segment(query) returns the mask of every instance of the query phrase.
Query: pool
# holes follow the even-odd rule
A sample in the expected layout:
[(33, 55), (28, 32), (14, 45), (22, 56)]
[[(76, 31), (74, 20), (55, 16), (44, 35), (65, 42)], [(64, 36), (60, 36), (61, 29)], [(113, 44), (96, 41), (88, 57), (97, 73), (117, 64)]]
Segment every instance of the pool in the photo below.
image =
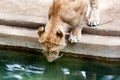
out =
[(80, 59), (68, 56), (64, 56), (57, 60), (51, 63), (48, 63), (45, 57), (42, 55), (35, 52), (24, 52), (18, 51), (4, 50), (0, 50), (0, 80), (120, 80), (120, 63), (118, 62), (112, 62), (98, 61), (94, 60)]

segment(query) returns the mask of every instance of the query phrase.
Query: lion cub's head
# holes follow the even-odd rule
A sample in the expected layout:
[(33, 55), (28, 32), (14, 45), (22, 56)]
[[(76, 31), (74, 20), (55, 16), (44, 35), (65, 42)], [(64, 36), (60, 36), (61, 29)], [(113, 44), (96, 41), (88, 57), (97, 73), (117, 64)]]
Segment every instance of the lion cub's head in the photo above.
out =
[(55, 29), (54, 27), (54, 30), (52, 26), (51, 28), (49, 27), (45, 27), (47, 28), (41, 27), (38, 29), (39, 41), (42, 45), (44, 52), (45, 55), (48, 61), (51, 62), (58, 58), (59, 57), (59, 53), (62, 48), (66, 45), (65, 40), (65, 36), (64, 32), (63, 32), (59, 29)]

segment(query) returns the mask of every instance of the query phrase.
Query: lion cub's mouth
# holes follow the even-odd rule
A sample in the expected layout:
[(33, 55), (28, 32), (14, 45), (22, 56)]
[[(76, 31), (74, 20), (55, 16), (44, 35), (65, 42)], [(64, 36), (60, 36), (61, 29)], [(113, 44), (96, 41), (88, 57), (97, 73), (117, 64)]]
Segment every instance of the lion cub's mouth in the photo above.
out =
[(48, 62), (52, 62), (58, 59), (63, 56), (63, 53), (57, 53), (53, 52), (51, 53), (42, 52), (45, 56), (46, 57)]

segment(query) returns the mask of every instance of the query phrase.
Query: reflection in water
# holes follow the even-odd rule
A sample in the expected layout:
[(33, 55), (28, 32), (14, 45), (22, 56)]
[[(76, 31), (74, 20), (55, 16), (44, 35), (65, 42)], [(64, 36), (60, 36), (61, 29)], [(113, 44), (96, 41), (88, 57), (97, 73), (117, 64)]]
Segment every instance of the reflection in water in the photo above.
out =
[(105, 75), (92, 72), (82, 71), (78, 70), (80, 69), (76, 70), (73, 70), (68, 67), (69, 68), (62, 67), (55, 64), (48, 64), (50, 63), (46, 64), (46, 67), (40, 67), (40, 66), (38, 67), (30, 65), (13, 64), (6, 64), (5, 73), (5, 74), (2, 79), (5, 80), (10, 80), (14, 79), (21, 80), (38, 80), (36, 79), (43, 80), (49, 80), (47, 79), (52, 80), (119, 80), (120, 78), (119, 76), (109, 75)]
[(22, 67), (22, 65), (16, 64), (11, 65), (10, 63), (10, 65), (6, 65), (7, 69), (6, 67), (6, 70), (11, 71), (22, 71), (28, 73), (26, 72), (30, 73), (39, 74), (43, 74), (45, 69), (44, 68), (40, 68), (36, 67), (29, 65), (31, 66), (28, 66), (24, 67), (26, 68)]
[(86, 72), (84, 71), (72, 71), (71, 69), (71, 71), (67, 68), (62, 68), (54, 64), (51, 65), (51, 64), (47, 67), (46, 65), (46, 69), (43, 67), (37, 67), (29, 65), (24, 66), (19, 64), (6, 64), (6, 75), (2, 78), (5, 79), (12, 79), (10, 80), (15, 79), (20, 80), (24, 80), (24, 77), (27, 76), (28, 78), (28, 79), (32, 77), (34, 75), (39, 75), (39, 77), (37, 77), (42, 79), (40, 80), (49, 80), (47, 79), (52, 80), (75, 80), (73, 79), (80, 80), (85, 80), (86, 76)]
[(7, 71), (6, 76), (3, 77), (3, 79), (13, 79), (24, 80), (24, 77), (25, 75), (30, 78), (31, 77), (33, 77), (29, 74), (33, 74), (38, 75), (36, 74), (41, 75), (44, 73), (45, 69), (44, 67), (36, 67), (31, 65), (27, 66), (23, 65), (25, 66), (18, 64), (6, 64), (6, 69)]
[(0, 80), (120, 80), (120, 64), (114, 63), (116, 64), (111, 63), (99, 62), (86, 60), (82, 60), (74, 58), (64, 57), (61, 58), (55, 62), (51, 63), (48, 63), (44, 57), (40, 55), (38, 57), (38, 53), (37, 55), (29, 54), (24, 54), (16, 52), (12, 52), (12, 53), (8, 51), (0, 51)]
[(23, 77), (21, 75), (10, 73), (8, 73), (7, 76), (4, 76), (3, 79), (14, 79), (23, 80)]
[(69, 69), (65, 68), (61, 68), (61, 69), (65, 75), (67, 74), (71, 74), (70, 73)]
[(91, 72), (87, 72), (86, 75), (86, 79), (89, 80), (96, 80), (96, 73)]
[(7, 66), (7, 70), (11, 71), (20, 70), (26, 70), (22, 67), (20, 66), (22, 65), (16, 64), (12, 64), (14, 65), (10, 64), (8, 65), (7, 63), (6, 68)]

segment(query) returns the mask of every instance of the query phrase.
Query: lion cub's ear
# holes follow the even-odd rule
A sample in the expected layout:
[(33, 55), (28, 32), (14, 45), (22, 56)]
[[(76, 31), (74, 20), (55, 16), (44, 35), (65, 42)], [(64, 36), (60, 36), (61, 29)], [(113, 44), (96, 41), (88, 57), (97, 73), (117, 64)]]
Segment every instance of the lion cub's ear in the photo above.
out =
[(40, 38), (42, 34), (43, 34), (45, 30), (44, 26), (43, 26), (39, 28), (37, 34), (38, 32), (38, 34)]
[(58, 30), (56, 34), (58, 37), (62, 38), (64, 36), (62, 31)]

